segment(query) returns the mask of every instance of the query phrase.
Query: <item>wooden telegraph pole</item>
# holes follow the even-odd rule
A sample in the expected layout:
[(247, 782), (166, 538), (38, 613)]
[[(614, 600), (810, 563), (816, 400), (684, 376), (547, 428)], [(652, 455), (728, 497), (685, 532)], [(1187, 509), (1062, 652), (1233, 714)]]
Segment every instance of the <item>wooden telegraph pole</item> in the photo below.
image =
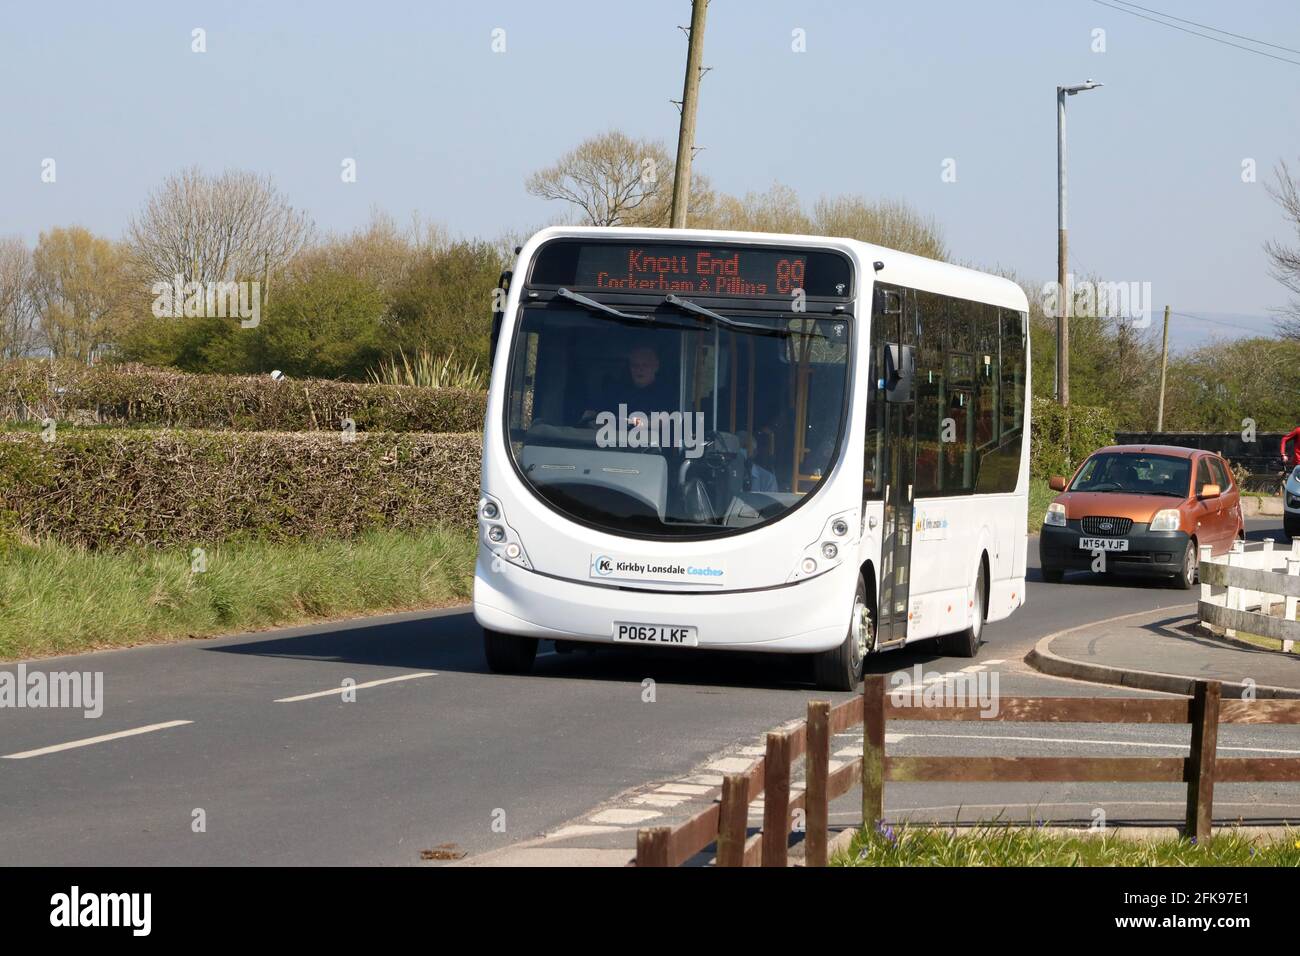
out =
[(1164, 312), (1163, 340), (1158, 407), (1157, 425), (1156, 432), (1163, 432), (1163, 419), (1165, 399), (1167, 362), (1168, 354), (1169, 334), (1170, 306), (1166, 304)]
[(691, 165), (693, 156), (695, 128), (707, 0), (692, 0), (692, 15), (688, 38), (688, 52), (683, 94), (675, 170), (670, 225), (674, 228), (685, 228), (687, 221)]

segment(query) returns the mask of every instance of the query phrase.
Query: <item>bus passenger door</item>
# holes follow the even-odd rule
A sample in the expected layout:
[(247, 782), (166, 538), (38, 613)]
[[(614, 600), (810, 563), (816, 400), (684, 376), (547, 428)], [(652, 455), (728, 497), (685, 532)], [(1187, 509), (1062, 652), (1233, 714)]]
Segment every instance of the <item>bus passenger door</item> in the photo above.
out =
[(908, 634), (911, 548), (914, 515), (913, 494), (915, 475), (915, 406), (912, 376), (917, 336), (913, 293), (878, 284), (873, 309), (873, 340), (878, 341), (877, 367), (881, 372), (871, 396), (882, 403), (884, 412), (884, 469), (883, 524), (881, 589), (878, 604), (877, 646), (884, 647), (904, 642)]

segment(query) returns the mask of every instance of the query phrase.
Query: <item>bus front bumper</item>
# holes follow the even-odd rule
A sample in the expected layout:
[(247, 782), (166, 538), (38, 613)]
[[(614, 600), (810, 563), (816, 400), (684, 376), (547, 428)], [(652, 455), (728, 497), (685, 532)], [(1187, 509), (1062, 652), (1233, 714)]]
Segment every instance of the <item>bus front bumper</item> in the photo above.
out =
[(812, 653), (840, 646), (847, 634), (856, 586), (856, 568), (847, 562), (815, 578), (792, 585), (744, 592), (690, 593), (630, 590), (592, 585), (538, 574), (504, 562), (495, 571), (481, 550), (475, 573), (473, 604), (476, 621), (485, 629), (540, 638), (614, 644), (614, 622), (695, 627), (700, 648), (746, 651)]

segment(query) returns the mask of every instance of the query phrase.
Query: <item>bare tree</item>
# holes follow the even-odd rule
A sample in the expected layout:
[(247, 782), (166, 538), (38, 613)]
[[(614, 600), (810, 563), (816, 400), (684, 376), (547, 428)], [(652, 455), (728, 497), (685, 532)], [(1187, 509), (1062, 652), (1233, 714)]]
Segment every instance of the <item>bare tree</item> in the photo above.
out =
[(38, 333), (36, 324), (37, 312), (34, 294), (34, 278), (31, 252), (19, 237), (0, 238), (0, 360), (27, 355), (37, 345)]
[(940, 229), (933, 219), (924, 216), (903, 200), (870, 201), (860, 196), (841, 196), (817, 200), (813, 210), (813, 231), (822, 235), (851, 238), (934, 259), (945, 260), (948, 254)]
[[(1291, 246), (1272, 240), (1265, 242), (1264, 248), (1271, 264), (1270, 274), (1294, 294), (1300, 297), (1300, 246)], [(1286, 162), (1282, 160), (1275, 169), (1275, 183), (1266, 186), (1270, 194), (1282, 209), (1284, 217), (1295, 230), (1300, 240), (1300, 184), (1291, 174)], [(1277, 324), (1278, 333), (1286, 338), (1300, 340), (1300, 298), (1291, 298), (1285, 308), (1280, 311), (1281, 316)]]
[[(529, 176), (524, 186), (530, 195), (549, 200), (560, 200), (576, 206), (587, 224), (602, 226), (629, 225), (667, 226), (670, 218), (674, 163), (662, 142), (656, 140), (634, 139), (617, 130), (612, 130), (587, 140), (560, 158), (556, 163)], [(712, 195), (707, 179), (693, 175), (690, 206), (693, 219), (697, 214), (708, 215), (712, 206)]]
[(170, 177), (150, 196), (142, 212), (130, 222), (127, 232), (134, 261), (149, 282), (170, 281), (178, 274), (186, 281), (207, 282), (260, 280), (263, 298), (268, 297), (270, 281), (309, 241), (314, 228), (308, 215), (291, 207), (269, 178), (236, 169), (211, 177), (195, 166)]

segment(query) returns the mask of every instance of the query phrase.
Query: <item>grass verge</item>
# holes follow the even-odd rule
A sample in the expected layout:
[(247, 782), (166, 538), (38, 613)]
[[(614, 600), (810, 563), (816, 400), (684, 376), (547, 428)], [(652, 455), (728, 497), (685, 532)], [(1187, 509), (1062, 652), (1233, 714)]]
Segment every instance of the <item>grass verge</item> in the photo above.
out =
[(1037, 534), (1041, 529), (1048, 505), (1054, 500), (1058, 493), (1050, 490), (1046, 479), (1035, 479), (1031, 478), (1029, 483), (1028, 528), (1028, 534)]
[(17, 659), (303, 623), (326, 618), (453, 604), (469, 598), (476, 546), (472, 533), (435, 528), (412, 532), (374, 530), (349, 540), (232, 543), (207, 547), (203, 572), (194, 572), (189, 550), (89, 551), (59, 544), (0, 542), (0, 659)]
[(1215, 836), (1207, 845), (1199, 846), (1192, 841), (1179, 839), (1144, 840), (1113, 835), (1089, 836), (1070, 835), (1039, 827), (1028, 828), (992, 823), (966, 828), (908, 826), (884, 827), (856, 834), (849, 849), (832, 860), (832, 865), (892, 867), (939, 866), (1273, 866), (1300, 867), (1300, 831), (1290, 831), (1282, 838), (1250, 837), (1229, 831)]

